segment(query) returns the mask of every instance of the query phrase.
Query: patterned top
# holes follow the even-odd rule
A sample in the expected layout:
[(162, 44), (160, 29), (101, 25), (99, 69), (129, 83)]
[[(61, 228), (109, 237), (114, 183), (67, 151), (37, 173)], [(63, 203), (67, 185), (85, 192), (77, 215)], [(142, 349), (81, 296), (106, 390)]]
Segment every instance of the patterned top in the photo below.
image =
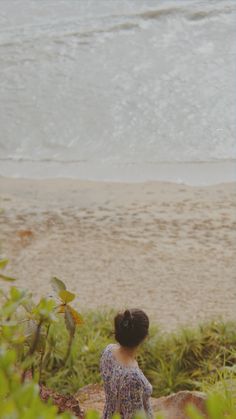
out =
[(103, 415), (103, 419), (110, 419), (114, 413), (120, 413), (122, 419), (130, 419), (138, 411), (144, 411), (146, 415), (150, 418), (152, 417), (152, 411), (150, 401), (150, 397), (152, 393), (152, 387), (138, 366), (126, 366), (119, 363), (115, 358), (112, 351), (118, 346), (115, 344), (111, 344), (106, 347), (101, 356), (100, 369), (104, 383), (105, 395), (105, 405)]

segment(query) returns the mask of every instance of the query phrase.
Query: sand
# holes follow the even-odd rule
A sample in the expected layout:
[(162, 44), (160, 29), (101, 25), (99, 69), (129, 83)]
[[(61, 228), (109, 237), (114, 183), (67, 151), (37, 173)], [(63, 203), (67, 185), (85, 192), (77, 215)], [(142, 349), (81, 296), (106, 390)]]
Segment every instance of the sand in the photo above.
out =
[(126, 184), (57, 179), (48, 180), (11, 179), (0, 177), (0, 253), (12, 260), (6, 272), (16, 276), (18, 286), (30, 288), (36, 296), (51, 295), (50, 278), (56, 275), (65, 282), (70, 290), (79, 295), (73, 306), (80, 309), (111, 307), (117, 309), (128, 307), (140, 307), (147, 311), (152, 321), (158, 323), (163, 330), (172, 330), (181, 325), (194, 325), (206, 320), (221, 318), (236, 320), (236, 260), (235, 256), (236, 242), (236, 187), (234, 183), (203, 187), (196, 187), (160, 182), (154, 182)]

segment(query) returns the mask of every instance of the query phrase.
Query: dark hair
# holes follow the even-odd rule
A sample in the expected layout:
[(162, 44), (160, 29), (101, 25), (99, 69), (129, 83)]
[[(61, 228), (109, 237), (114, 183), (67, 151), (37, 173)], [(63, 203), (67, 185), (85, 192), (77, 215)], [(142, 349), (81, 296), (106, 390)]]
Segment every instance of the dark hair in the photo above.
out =
[(121, 346), (128, 347), (133, 347), (137, 346), (145, 339), (148, 334), (149, 324), (149, 319), (145, 312), (139, 309), (130, 309), (132, 310), (127, 310), (123, 313), (118, 313), (114, 319), (115, 337), (118, 342)]

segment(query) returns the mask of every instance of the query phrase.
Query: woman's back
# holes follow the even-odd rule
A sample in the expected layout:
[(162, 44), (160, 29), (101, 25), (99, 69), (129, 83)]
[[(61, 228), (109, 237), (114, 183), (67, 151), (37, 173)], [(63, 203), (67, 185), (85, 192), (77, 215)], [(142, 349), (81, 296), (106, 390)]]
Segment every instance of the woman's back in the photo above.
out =
[(107, 346), (102, 355), (100, 365), (101, 372), (104, 383), (106, 401), (104, 411), (104, 419), (110, 418), (116, 412), (120, 413), (121, 417), (124, 419), (128, 419), (132, 417), (136, 411), (143, 410), (148, 416), (152, 416), (150, 401), (149, 399), (152, 392), (152, 387), (138, 366), (131, 366), (125, 365), (119, 362), (114, 355), (118, 345), (114, 344), (111, 344)]

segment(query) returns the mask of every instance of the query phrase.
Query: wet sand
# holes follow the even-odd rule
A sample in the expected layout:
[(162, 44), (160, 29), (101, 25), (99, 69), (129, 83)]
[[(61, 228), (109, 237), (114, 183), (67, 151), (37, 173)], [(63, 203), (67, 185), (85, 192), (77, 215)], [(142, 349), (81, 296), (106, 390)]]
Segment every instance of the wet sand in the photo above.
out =
[(164, 330), (172, 330), (181, 325), (192, 325), (213, 318), (236, 319), (236, 257), (236, 187), (234, 183), (203, 187), (195, 187), (161, 182), (135, 183), (112, 183), (71, 180), (35, 180), (11, 179), (0, 177), (0, 253), (12, 260), (6, 272), (18, 277), (18, 285), (32, 290), (36, 296), (51, 294), (50, 279), (54, 275), (65, 281), (69, 289), (79, 294), (74, 306), (81, 309), (108, 307), (119, 309), (125, 307), (141, 307), (148, 312), (152, 320), (158, 323)]

